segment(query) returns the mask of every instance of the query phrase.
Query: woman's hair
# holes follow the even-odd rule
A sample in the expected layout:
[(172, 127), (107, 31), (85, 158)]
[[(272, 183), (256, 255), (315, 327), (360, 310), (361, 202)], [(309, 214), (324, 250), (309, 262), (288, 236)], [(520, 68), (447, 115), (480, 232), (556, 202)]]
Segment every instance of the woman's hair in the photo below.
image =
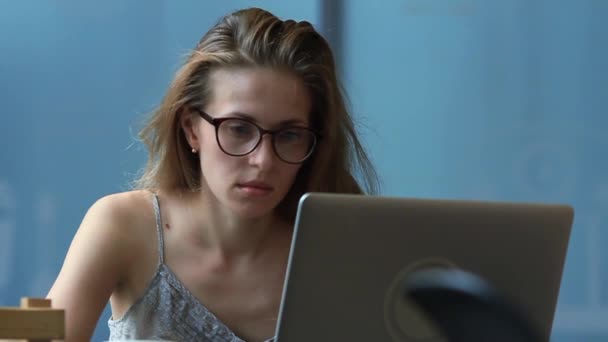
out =
[[(306, 21), (281, 20), (267, 11), (256, 8), (250, 8), (227, 15), (204, 35), (176, 75), (163, 100), (139, 134), (149, 151), (149, 159), (141, 176), (136, 182), (136, 188), (157, 191), (196, 191), (200, 189), (201, 171), (198, 156), (193, 154), (180, 125), (180, 117), (184, 108), (193, 107), (202, 108), (209, 100), (212, 93), (210, 82), (210, 71), (222, 68), (265, 67), (290, 71), (303, 81), (311, 96), (312, 109), (310, 115), (311, 127), (322, 135), (312, 156), (304, 162), (292, 187), (277, 209), (282, 218), (294, 220), (299, 199), (305, 192), (364, 193), (376, 193), (378, 185), (377, 175), (359, 140), (351, 117), (347, 111), (337, 78), (333, 55), (327, 41)], [(362, 187), (356, 179), (362, 180)]]

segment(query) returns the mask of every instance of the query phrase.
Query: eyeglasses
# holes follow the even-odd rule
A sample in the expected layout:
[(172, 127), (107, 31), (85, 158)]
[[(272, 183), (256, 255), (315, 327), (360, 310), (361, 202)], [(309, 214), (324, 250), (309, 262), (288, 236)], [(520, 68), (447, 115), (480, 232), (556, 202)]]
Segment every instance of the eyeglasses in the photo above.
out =
[(218, 145), (223, 152), (232, 156), (243, 156), (251, 153), (257, 148), (265, 134), (270, 134), (274, 152), (282, 161), (292, 164), (298, 164), (303, 162), (311, 156), (318, 140), (318, 134), (309, 128), (295, 126), (287, 127), (276, 130), (267, 130), (260, 127), (254, 123), (248, 120), (239, 118), (215, 118), (196, 108), (192, 108), (198, 112), (201, 117), (215, 127), (216, 137)]

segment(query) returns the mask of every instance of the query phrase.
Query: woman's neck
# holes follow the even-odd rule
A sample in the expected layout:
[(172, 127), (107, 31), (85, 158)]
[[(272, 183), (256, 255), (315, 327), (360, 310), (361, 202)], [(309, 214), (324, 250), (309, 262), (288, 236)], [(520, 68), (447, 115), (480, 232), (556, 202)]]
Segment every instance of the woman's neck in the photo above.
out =
[(283, 238), (288, 231), (288, 224), (279, 218), (274, 212), (261, 217), (249, 218), (240, 217), (221, 205), (205, 194), (198, 192), (193, 199), (192, 205), (199, 209), (205, 215), (200, 215), (197, 220), (199, 228), (200, 240), (205, 247), (228, 259), (247, 257), (255, 258), (263, 251), (268, 249), (269, 245), (273, 245), (277, 238)]

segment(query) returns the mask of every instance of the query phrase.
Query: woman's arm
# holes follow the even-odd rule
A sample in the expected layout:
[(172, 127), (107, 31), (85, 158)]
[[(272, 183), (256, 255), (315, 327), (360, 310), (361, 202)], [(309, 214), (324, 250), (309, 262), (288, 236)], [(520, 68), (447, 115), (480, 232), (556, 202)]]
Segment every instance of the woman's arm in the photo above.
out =
[(130, 247), (133, 238), (130, 234), (129, 223), (129, 212), (117, 197), (117, 195), (110, 195), (99, 200), (88, 210), (74, 238), (68, 251), (61, 270), (47, 297), (51, 299), (53, 308), (65, 308), (66, 330), (66, 341), (89, 341), (94, 331), (97, 322), (114, 289), (125, 277), (134, 254)]

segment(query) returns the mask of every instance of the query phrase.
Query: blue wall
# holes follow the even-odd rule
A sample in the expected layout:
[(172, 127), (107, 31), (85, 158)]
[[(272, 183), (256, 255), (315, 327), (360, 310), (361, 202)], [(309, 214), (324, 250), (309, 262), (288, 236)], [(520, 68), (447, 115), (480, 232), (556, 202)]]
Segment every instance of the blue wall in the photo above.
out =
[[(608, 100), (608, 2), (600, 0), (560, 1), (391, 0), (372, 4), (367, 0), (344, 1), (342, 12), (341, 73), (366, 142), (383, 179), (383, 194), (408, 196), (553, 201), (572, 203), (577, 212), (554, 329), (554, 341), (594, 342), (608, 340), (608, 220), (608, 141), (606, 137)], [(146, 1), (24, 1), (5, 3), (0, 10), (0, 281), (0, 305), (17, 305), (21, 295), (44, 296), (58, 272), (72, 237), (88, 207), (103, 194), (125, 190), (145, 158), (145, 152), (135, 139), (138, 120), (158, 103), (181, 58), (220, 16), (234, 9), (254, 5), (265, 7), (283, 17), (292, 17), (320, 24), (322, 1), (246, 1)], [(106, 310), (93, 340), (107, 339)]]

